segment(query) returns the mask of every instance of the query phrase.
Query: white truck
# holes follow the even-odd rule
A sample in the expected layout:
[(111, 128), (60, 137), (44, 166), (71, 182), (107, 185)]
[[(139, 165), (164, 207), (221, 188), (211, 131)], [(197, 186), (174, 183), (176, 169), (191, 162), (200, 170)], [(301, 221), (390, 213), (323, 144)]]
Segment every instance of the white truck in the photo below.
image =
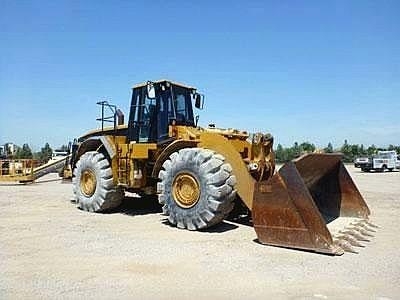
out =
[(52, 158), (51, 159), (52, 161), (59, 160), (62, 158), (64, 158), (69, 155), (69, 152), (60, 150), (54, 150), (52, 154)]
[(396, 168), (400, 170), (400, 155), (398, 155), (396, 161)]
[(359, 162), (359, 166), (363, 172), (368, 172), (372, 170), (382, 172), (386, 170), (392, 171), (396, 168), (400, 168), (399, 159), (399, 155), (393, 150), (389, 150), (391, 151), (378, 151), (377, 155), (371, 156), (373, 157), (368, 157), (368, 161)]

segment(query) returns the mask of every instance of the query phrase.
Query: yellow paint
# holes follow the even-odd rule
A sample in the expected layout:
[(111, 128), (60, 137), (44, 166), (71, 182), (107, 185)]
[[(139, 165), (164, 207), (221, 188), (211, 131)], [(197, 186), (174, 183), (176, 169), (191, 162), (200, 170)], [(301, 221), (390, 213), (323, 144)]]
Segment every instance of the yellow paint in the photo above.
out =
[(191, 174), (187, 173), (181, 173), (176, 176), (172, 185), (172, 193), (174, 199), (178, 205), (184, 208), (189, 208), (194, 206), (198, 201), (200, 197), (200, 189), (199, 185), (197, 181)]
[[(253, 161), (252, 152), (253, 145), (247, 140), (248, 136), (247, 133), (235, 130), (223, 130), (219, 129), (211, 130), (182, 126), (171, 125), (169, 128), (170, 137), (180, 141), (187, 141), (194, 143), (193, 146), (212, 150), (222, 155), (231, 166), (236, 177), (237, 181), (235, 188), (243, 201), (250, 210), (252, 209), (255, 180), (250, 173), (247, 167), (247, 163)], [(106, 137), (116, 154), (112, 161), (112, 168), (114, 178), (118, 184), (126, 185), (127, 187), (144, 189), (146, 186), (146, 177), (144, 165), (149, 159), (149, 152), (154, 150), (155, 160), (162, 155), (165, 150), (158, 149), (156, 143), (138, 143), (132, 142), (126, 145), (126, 138), (121, 136), (108, 136)], [(191, 194), (195, 189), (189, 189), (190, 185), (188, 180), (185, 180), (181, 189), (176, 189), (176, 197), (181, 198), (182, 207), (191, 201), (187, 195)], [(134, 169), (143, 171), (142, 179), (135, 179)]]
[(94, 136), (105, 136), (105, 135), (109, 136), (113, 135), (116, 128), (117, 130), (122, 129), (127, 129), (128, 127), (129, 126), (126, 124), (121, 125), (117, 125), (115, 129), (114, 128), (114, 126), (108, 126), (103, 128), (103, 130), (100, 128), (88, 131), (83, 135), (79, 138), (82, 140), (86, 139), (87, 137)]
[[(18, 182), (30, 182), (35, 180), (34, 170), (33, 166), (35, 162), (31, 159), (18, 159), (14, 160), (0, 160), (0, 181), (11, 182), (11, 181)], [(8, 167), (6, 168), (6, 164)]]
[(80, 180), (80, 188), (83, 194), (88, 197), (91, 197), (94, 193), (96, 189), (97, 182), (96, 177), (93, 171), (89, 169), (87, 169), (82, 172)]
[(130, 143), (129, 148), (130, 146), (130, 155), (131, 159), (148, 159), (149, 155), (149, 151), (153, 150), (157, 150), (157, 144), (153, 143)]
[[(230, 164), (233, 170), (233, 175), (235, 175), (237, 180), (236, 187), (238, 194), (249, 209), (251, 210), (252, 208), (255, 181), (248, 171), (247, 167), (242, 158), (240, 154), (230, 140), (221, 135), (212, 133), (205, 132), (200, 135), (200, 139), (198, 147), (209, 149), (214, 151), (224, 156), (226, 160), (226, 162)], [(249, 147), (251, 146), (249, 143)]]

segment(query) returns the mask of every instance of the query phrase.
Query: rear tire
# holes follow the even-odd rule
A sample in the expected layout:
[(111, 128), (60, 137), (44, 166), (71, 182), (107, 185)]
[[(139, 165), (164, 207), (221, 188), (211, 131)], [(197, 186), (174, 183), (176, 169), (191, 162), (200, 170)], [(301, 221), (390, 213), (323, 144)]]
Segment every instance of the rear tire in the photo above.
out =
[(159, 194), (159, 203), (163, 205), (163, 213), (168, 216), (169, 223), (183, 229), (196, 230), (207, 228), (219, 223), (228, 215), (233, 208), (236, 195), (236, 191), (234, 187), (236, 183), (236, 179), (229, 164), (224, 162), (224, 157), (210, 150), (198, 148), (186, 148), (174, 153), (165, 161), (159, 174), (160, 181), (157, 186), (157, 191)]
[(108, 159), (101, 153), (95, 151), (91, 151), (83, 154), (78, 161), (74, 170), (73, 185), (73, 190), (78, 207), (85, 211), (96, 212), (100, 212), (114, 208), (120, 205), (124, 196), (123, 191), (117, 187), (114, 183), (112, 172)]

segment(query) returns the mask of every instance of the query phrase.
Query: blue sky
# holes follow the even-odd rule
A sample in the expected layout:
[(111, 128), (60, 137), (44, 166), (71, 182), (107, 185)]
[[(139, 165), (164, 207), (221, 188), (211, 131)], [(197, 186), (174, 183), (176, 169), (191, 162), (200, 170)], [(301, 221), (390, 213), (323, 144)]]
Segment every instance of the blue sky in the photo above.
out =
[(47, 142), (55, 148), (99, 125), (95, 120), (101, 110), (94, 104), (100, 100), (108, 100), (118, 105), (127, 116), (132, 85), (142, 81), (168, 78), (194, 85), (206, 95), (205, 110), (200, 111), (200, 125), (214, 123), (219, 127), (233, 127), (251, 131), (272, 132), (277, 143), (289, 146), (296, 142), (310, 141), (323, 148), (330, 141), (338, 148), (346, 138), (349, 143), (384, 146), (400, 143), (400, 1), (134, 1), (2, 1), (0, 15), (0, 142), (29, 143), (36, 151)]

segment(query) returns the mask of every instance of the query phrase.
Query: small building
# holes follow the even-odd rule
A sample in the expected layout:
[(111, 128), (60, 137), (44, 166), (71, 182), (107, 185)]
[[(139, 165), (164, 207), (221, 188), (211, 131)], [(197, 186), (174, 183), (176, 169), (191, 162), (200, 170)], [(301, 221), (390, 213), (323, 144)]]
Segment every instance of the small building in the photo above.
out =
[(6, 158), (10, 156), (14, 156), (16, 153), (18, 149), (18, 146), (13, 143), (5, 143), (4, 145), (0, 146), (0, 156), (4, 158), (4, 157)]

